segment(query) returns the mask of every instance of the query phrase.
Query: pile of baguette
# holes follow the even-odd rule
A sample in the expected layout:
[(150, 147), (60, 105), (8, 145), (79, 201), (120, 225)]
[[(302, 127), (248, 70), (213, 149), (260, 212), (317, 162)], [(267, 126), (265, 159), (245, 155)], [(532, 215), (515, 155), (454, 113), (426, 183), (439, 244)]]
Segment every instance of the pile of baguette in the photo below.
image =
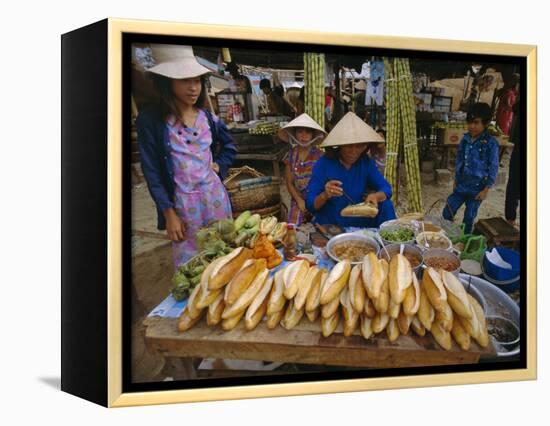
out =
[(407, 258), (397, 253), (389, 263), (384, 259), (380, 259), (372, 252), (366, 255), (362, 263), (352, 266), (349, 261), (340, 261), (330, 271), (311, 264), (303, 259), (291, 262), (271, 275), (264, 259), (254, 259), (251, 250), (241, 247), (224, 257), (217, 259), (207, 267), (202, 276), (200, 284), (194, 289), (178, 322), (178, 329), (182, 332), (188, 330), (206, 313), (206, 323), (211, 326), (221, 324), (222, 330), (232, 330), (243, 318), (247, 330), (253, 330), (265, 316), (267, 328), (273, 329), (279, 325), (288, 330), (293, 329), (305, 316), (313, 323), (320, 317), (321, 331), (325, 338), (333, 334), (342, 320), (344, 336), (349, 336), (358, 331), (366, 339), (384, 331), (392, 342), (411, 331), (422, 337), (429, 331), (442, 349), (451, 350), (453, 338), (463, 350), (469, 350), (473, 338), (482, 348), (490, 343), (483, 309), (475, 299), (467, 293), (457, 277), (446, 271), (427, 268), (420, 283)]

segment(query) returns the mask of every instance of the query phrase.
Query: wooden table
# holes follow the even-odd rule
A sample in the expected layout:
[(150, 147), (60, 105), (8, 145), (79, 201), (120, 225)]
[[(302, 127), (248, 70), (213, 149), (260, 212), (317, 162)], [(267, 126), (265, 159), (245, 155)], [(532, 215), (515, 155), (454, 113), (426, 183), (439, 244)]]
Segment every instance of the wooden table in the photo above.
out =
[(519, 230), (509, 223), (502, 217), (495, 217), (491, 218), (479, 219), (475, 224), (474, 227), (475, 232), (486, 237), (489, 247), (495, 247), (502, 246), (518, 250), (520, 241), (520, 235)]
[(470, 351), (463, 351), (453, 342), (452, 350), (446, 351), (440, 348), (430, 335), (419, 337), (410, 332), (408, 336), (400, 336), (393, 344), (388, 340), (384, 332), (366, 341), (358, 332), (349, 337), (344, 337), (341, 331), (341, 323), (334, 334), (325, 339), (321, 334), (319, 320), (315, 323), (311, 323), (304, 317), (296, 327), (289, 331), (280, 326), (273, 330), (268, 330), (264, 322), (260, 323), (255, 330), (249, 331), (245, 329), (243, 319), (233, 331), (225, 332), (219, 327), (208, 327), (203, 318), (191, 329), (183, 333), (177, 332), (177, 318), (147, 318), (145, 323), (146, 329), (145, 338), (148, 348), (168, 358), (179, 357), (210, 357), (228, 359), (241, 359), (352, 367), (390, 368), (478, 363), (481, 358), (494, 358), (496, 354), (492, 345), (483, 349), (473, 342)]

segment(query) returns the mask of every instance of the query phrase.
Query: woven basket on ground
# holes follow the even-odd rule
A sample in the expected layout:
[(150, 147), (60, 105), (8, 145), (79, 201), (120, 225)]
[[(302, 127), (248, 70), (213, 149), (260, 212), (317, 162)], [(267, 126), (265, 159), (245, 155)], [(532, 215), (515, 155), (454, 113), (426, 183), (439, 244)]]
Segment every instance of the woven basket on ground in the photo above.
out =
[[(250, 210), (251, 214), (258, 214), (263, 218), (270, 216), (274, 216), (278, 218), (280, 217), (281, 211), (281, 205), (279, 202), (278, 204), (264, 208), (260, 209), (256, 209)], [(243, 211), (233, 211), (233, 218), (237, 218), (242, 212)]]
[(271, 176), (264, 176), (259, 172), (246, 166), (238, 169), (230, 169), (228, 177), (224, 181), (232, 206), (233, 212), (242, 212), (248, 210), (257, 210), (280, 205), (280, 178)]

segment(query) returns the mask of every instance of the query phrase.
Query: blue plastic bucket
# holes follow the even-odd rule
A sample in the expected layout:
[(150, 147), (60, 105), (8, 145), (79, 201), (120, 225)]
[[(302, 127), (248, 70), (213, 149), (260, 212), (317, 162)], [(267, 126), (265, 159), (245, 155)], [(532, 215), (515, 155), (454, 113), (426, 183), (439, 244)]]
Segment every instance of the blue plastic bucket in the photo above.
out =
[(488, 276), (493, 279), (499, 281), (509, 281), (519, 277), (520, 271), (520, 254), (516, 251), (502, 247), (497, 247), (496, 249), (503, 260), (511, 265), (513, 269), (507, 269), (499, 267), (488, 260), (486, 254), (484, 258), (484, 269)]
[(497, 250), (502, 258), (507, 262), (511, 264), (512, 269), (505, 269), (497, 266), (490, 262), (485, 255), (483, 259), (483, 272), (488, 281), (497, 286), (502, 290), (508, 293), (511, 293), (519, 289), (520, 279), (520, 256), (518, 252), (506, 248), (500, 247)]

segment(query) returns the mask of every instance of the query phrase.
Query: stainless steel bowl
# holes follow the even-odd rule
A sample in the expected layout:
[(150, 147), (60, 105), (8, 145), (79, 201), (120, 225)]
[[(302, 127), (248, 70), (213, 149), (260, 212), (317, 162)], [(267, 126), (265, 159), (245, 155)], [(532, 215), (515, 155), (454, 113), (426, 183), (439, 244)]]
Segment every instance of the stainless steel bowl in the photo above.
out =
[[(516, 302), (512, 299), (504, 292), (489, 282), (479, 277), (471, 277), (465, 274), (460, 274), (460, 278), (466, 288), (468, 284), (471, 280), (471, 287), (477, 289), (483, 296), (486, 302), (486, 308), (484, 309), (486, 317), (495, 316), (501, 316), (513, 322), (516, 327), (520, 328), (520, 312), (519, 307)], [(508, 358), (517, 357), (520, 352), (520, 345), (518, 344), (513, 348), (507, 348), (495, 343), (498, 358)]]
[(419, 231), (418, 224), (417, 222), (401, 222), (397, 219), (393, 220), (386, 221), (381, 224), (379, 229), (379, 233), (385, 230), (393, 231), (404, 228), (410, 229), (414, 234), (412, 239), (407, 241), (403, 241), (399, 242), (386, 240), (380, 235), (382, 241), (385, 246), (392, 244), (414, 244), (416, 236)]
[[(520, 339), (520, 331), (518, 326), (511, 320), (503, 317), (499, 315), (490, 315), (485, 317), (486, 319), (489, 333), (495, 344), (498, 346), (497, 349), (501, 348), (507, 352), (514, 349), (519, 345)], [(507, 341), (502, 341), (497, 338), (492, 330), (497, 327), (502, 329), (505, 328), (514, 336), (511, 340)]]
[[(337, 257), (334, 252), (334, 248), (337, 244), (349, 241), (361, 241), (366, 243), (374, 249), (374, 253), (378, 255), (380, 248), (379, 244), (377, 242), (374, 238), (368, 236), (355, 233), (345, 233), (336, 236), (330, 239), (327, 244), (326, 249), (329, 256), (336, 262), (343, 260)], [(350, 262), (354, 265), (357, 264), (362, 263), (362, 260), (357, 262)]]
[[(403, 246), (403, 253), (411, 254), (419, 258), (420, 262), (418, 266), (414, 267), (413, 270), (417, 273), (421, 269), (423, 262), (423, 252), (416, 245), (410, 244), (404, 244), (396, 243), (387, 245), (380, 249), (379, 253), (379, 257), (385, 259), (389, 262), (393, 256), (401, 251), (401, 246)], [(389, 259), (387, 255), (386, 250), (390, 257)]]
[(459, 277), (460, 270), (461, 264), (460, 258), (455, 254), (451, 252), (444, 249), (426, 249), (423, 254), (424, 258), (424, 265), (429, 268), (429, 262), (430, 258), (439, 257), (445, 258), (453, 261), (457, 264), (457, 268), (453, 271), (448, 271), (453, 273), (455, 276)]

